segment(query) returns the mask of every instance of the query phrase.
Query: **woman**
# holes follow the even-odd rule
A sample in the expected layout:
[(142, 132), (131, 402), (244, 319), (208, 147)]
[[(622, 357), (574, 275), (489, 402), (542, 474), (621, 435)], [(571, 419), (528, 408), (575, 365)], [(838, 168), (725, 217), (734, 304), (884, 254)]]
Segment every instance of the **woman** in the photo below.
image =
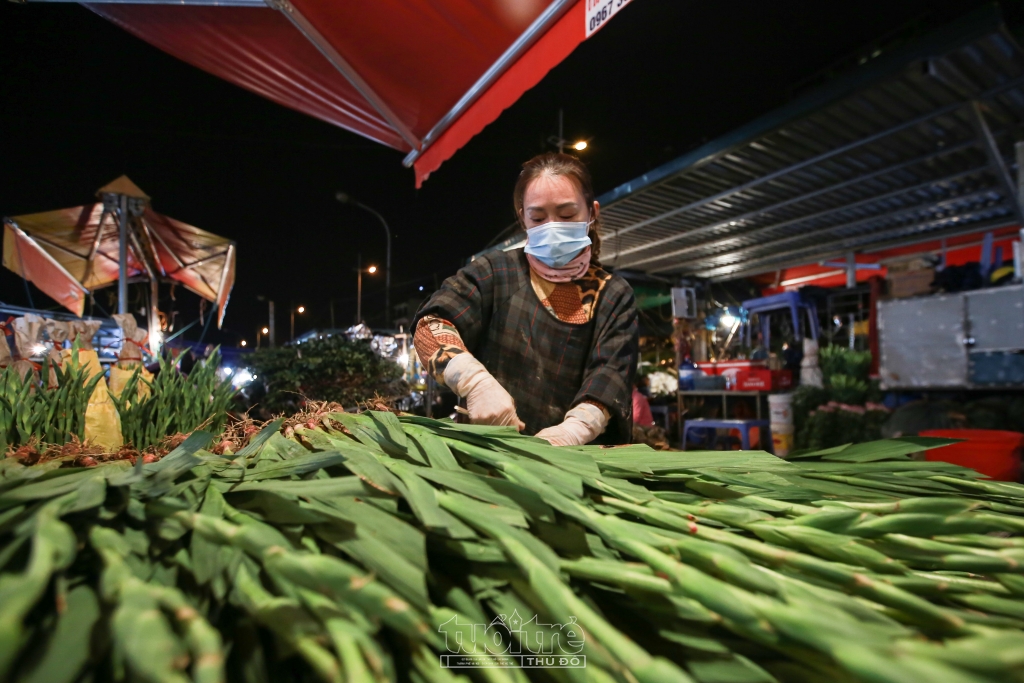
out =
[(416, 351), (432, 376), (465, 400), (471, 424), (510, 425), (560, 446), (592, 443), (628, 444), (632, 430), (632, 389), (638, 354), (638, 324), (632, 289), (622, 278), (604, 271), (600, 265), (599, 209), (587, 169), (577, 158), (548, 152), (525, 162), (513, 193), (515, 212), (528, 237), (525, 249), (489, 252), (453, 275), (421, 308), (414, 322)]

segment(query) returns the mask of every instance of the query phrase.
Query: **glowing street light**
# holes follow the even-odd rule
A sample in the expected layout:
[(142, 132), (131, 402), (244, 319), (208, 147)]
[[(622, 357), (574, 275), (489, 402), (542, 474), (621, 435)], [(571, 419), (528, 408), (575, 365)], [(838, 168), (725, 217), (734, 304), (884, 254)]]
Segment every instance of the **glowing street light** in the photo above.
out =
[[(357, 268), (357, 309), (356, 324), (362, 323), (361, 309), (362, 287), (362, 276), (364, 269), (360, 268)], [(371, 265), (364, 270), (370, 274), (375, 274), (378, 270), (376, 266)]]
[(264, 335), (268, 335), (269, 333), (269, 328), (267, 327), (263, 327), (261, 331)]
[(295, 336), (295, 312), (301, 314), (305, 312), (305, 307), (300, 305), (296, 308), (292, 307), (290, 314), (290, 338), (292, 342), (294, 342)]
[(588, 147), (588, 143), (586, 141), (582, 140), (577, 142), (573, 145), (573, 148), (578, 151), (583, 151)]
[(242, 347), (246, 347), (247, 345), (247, 343), (245, 339), (241, 340), (240, 345)]

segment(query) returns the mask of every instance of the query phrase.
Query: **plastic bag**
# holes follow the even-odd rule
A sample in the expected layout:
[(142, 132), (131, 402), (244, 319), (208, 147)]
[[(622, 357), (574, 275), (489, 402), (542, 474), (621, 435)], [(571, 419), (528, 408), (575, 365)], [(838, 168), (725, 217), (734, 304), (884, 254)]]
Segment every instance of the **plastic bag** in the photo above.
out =
[[(85, 415), (85, 441), (100, 446), (112, 453), (123, 446), (120, 417), (110, 396), (106, 379), (102, 377), (97, 384), (89, 400)], [(77, 361), (84, 373), (83, 381), (87, 381), (103, 371), (96, 351), (91, 349), (79, 349)], [(61, 354), (64, 362), (71, 362), (73, 350), (65, 348)]]
[(137, 362), (132, 364), (126, 363), (119, 363), (110, 367), (110, 380), (109, 384), (110, 392), (116, 397), (120, 398), (125, 387), (138, 368), (140, 375), (136, 393), (138, 399), (144, 399), (151, 394), (151, 384), (153, 380), (153, 374), (146, 369), (142, 364)]
[(121, 428), (120, 416), (110, 396), (105, 379), (101, 377), (87, 405), (85, 416), (85, 440), (89, 443), (102, 447), (109, 452), (115, 452), (123, 446), (123, 439)]

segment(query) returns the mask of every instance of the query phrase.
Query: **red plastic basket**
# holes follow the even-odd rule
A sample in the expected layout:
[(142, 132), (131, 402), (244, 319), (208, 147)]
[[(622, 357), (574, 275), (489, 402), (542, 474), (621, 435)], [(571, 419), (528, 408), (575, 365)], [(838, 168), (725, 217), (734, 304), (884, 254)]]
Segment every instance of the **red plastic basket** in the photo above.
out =
[(963, 439), (963, 442), (929, 450), (926, 454), (926, 460), (947, 462), (971, 468), (996, 480), (1018, 482), (1021, 477), (1021, 464), (1024, 451), (1024, 433), (978, 429), (964, 429), (962, 430), (931, 430), (920, 432), (920, 436)]

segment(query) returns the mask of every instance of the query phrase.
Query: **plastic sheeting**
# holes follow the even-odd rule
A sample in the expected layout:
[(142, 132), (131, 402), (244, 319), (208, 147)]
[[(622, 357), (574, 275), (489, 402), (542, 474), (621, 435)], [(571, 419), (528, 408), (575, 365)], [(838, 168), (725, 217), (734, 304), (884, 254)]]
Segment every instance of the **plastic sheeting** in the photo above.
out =
[[(90, 9), (149, 43), (193, 65), (276, 102), (403, 151), (420, 150), (415, 163), (417, 185), (531, 87), (587, 37), (586, 0), (564, 3), (541, 0), (353, 0), (327, 3), (320, 0), (288, 0), (281, 10), (253, 7), (133, 4), (87, 4)], [(428, 135), (520, 38), (546, 10), (558, 10), (500, 75), (479, 91), (479, 97), (441, 132)], [(304, 22), (318, 35), (296, 28)]]

